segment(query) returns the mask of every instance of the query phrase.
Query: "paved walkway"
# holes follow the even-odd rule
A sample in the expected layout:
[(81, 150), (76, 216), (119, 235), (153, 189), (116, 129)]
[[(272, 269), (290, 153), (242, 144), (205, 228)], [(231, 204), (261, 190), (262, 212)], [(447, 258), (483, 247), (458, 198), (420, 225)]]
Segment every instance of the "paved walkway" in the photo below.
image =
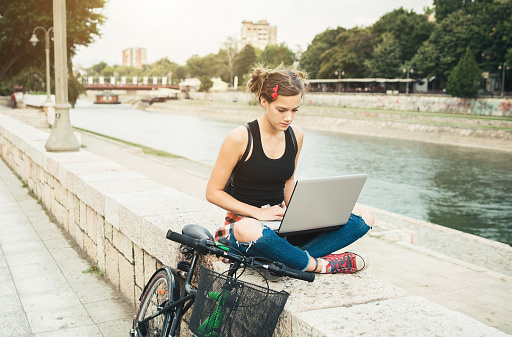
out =
[(79, 254), (66, 239), (59, 229), (49, 218), (35, 199), (29, 195), (27, 189), (22, 187), (22, 183), (7, 166), (4, 161), (0, 160), (0, 297), (2, 304), (0, 308), (0, 337), (56, 337), (103, 336), (107, 337), (126, 336), (130, 328), (132, 311), (107, 282), (95, 272), (90, 272), (90, 266)]

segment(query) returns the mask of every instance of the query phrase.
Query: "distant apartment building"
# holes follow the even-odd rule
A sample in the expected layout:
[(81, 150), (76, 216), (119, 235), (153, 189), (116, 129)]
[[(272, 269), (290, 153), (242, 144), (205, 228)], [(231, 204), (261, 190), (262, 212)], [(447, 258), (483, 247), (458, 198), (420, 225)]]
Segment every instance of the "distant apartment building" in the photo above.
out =
[(123, 50), (123, 66), (130, 66), (134, 67), (138, 69), (142, 69), (142, 66), (148, 64), (147, 61), (147, 52), (146, 48), (130, 48)]
[(263, 50), (268, 45), (275, 45), (277, 40), (276, 41), (277, 28), (276, 26), (272, 26), (265, 20), (261, 20), (257, 22), (243, 21), (242, 24), (241, 37), (241, 41), (242, 47), (248, 44), (252, 45), (252, 46)]

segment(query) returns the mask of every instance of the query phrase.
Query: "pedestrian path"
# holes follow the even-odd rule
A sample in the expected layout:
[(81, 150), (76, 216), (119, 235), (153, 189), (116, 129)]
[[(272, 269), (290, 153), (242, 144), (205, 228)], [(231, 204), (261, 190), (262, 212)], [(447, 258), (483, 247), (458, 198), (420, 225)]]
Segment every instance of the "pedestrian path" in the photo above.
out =
[(22, 186), (21, 182), (2, 160), (0, 160), (0, 299), (2, 303), (0, 307), (0, 337), (58, 337), (103, 336), (107, 337), (126, 336), (130, 328), (132, 309), (112, 287), (103, 279), (99, 273), (91, 270), (90, 266), (73, 247), (44, 211), (38, 201), (28, 194), (28, 190)]

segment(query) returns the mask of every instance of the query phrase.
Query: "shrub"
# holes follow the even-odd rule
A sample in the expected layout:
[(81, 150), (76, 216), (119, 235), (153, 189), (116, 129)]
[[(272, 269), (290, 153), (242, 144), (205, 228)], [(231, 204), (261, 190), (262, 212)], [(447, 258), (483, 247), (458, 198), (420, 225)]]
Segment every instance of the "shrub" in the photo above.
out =
[(446, 92), (452, 96), (457, 97), (472, 97), (476, 96), (479, 90), (482, 77), (482, 71), (478, 66), (472, 53), (468, 47), (464, 56), (462, 57), (457, 65), (452, 71), (448, 79), (446, 86)]

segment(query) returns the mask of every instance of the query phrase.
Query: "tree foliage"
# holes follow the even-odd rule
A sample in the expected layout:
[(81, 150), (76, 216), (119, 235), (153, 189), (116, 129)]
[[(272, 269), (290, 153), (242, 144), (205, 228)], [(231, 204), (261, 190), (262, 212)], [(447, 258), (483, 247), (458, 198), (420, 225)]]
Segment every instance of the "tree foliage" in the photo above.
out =
[(474, 24), (474, 18), (458, 11), (447, 16), (446, 19), (439, 23), (430, 37), (424, 44), (413, 59), (412, 62), (416, 71), (424, 77), (430, 77), (435, 76), (441, 80), (446, 80), (452, 70), (463, 55), (468, 46), (474, 50), (478, 47), (475, 45), (476, 41), (477, 30)]
[(208, 92), (211, 88), (213, 86), (213, 82), (209, 76), (205, 75), (201, 76), (200, 75), (199, 79), (201, 82), (200, 86), (198, 90), (201, 92)]
[[(20, 74), (23, 70), (31, 67), (45, 70), (45, 51), (44, 34), (39, 29), (36, 33), (40, 41), (34, 48), (29, 41), (35, 27), (41, 26), (47, 29), (53, 26), (53, 0), (25, 0), (23, 1), (3, 1), (1, 8), (2, 19), (0, 21), (0, 84), (4, 84), (6, 78), (13, 78)], [(106, 0), (68, 0), (66, 4), (67, 38), (67, 53), (69, 60), (73, 57), (78, 46), (88, 46), (100, 33), (99, 29), (106, 18), (100, 12)], [(51, 60), (53, 60), (53, 44), (51, 44), (52, 55)]]
[(479, 90), (482, 77), (482, 72), (478, 66), (472, 53), (468, 47), (465, 54), (460, 60), (451, 73), (446, 84), (446, 92), (451, 95), (457, 97), (472, 97), (476, 96)]
[(336, 38), (335, 45), (323, 53), (320, 58), (320, 68), (317, 74), (317, 78), (336, 78), (335, 72), (343, 71), (348, 78), (358, 78), (365, 77), (366, 70), (365, 61), (371, 56), (373, 47), (374, 37), (369, 29), (356, 27), (348, 30), (343, 30)]
[(427, 15), (421, 14), (417, 14), (413, 11), (408, 11), (401, 8), (384, 15), (375, 23), (370, 28), (374, 36), (379, 37), (376, 42), (379, 44), (385, 33), (391, 33), (397, 42), (399, 51), (399, 58), (403, 63), (411, 59), (415, 54), (424, 41), (428, 39), (434, 28), (434, 23), (428, 22)]
[(255, 48), (252, 45), (248, 44), (243, 47), (238, 56), (235, 62), (234, 69), (234, 73), (239, 79), (239, 84), (245, 81), (246, 77), (250, 70), (252, 66), (256, 64), (257, 61)]
[(367, 68), (367, 73), (369, 77), (397, 78), (401, 75), (402, 62), (400, 59), (400, 47), (398, 41), (395, 39), (393, 34), (387, 32), (382, 35), (382, 42), (375, 47), (371, 59), (366, 60), (365, 64)]
[(293, 64), (294, 57), (294, 53), (283, 43), (279, 45), (267, 45), (263, 51), (260, 58), (260, 62), (267, 65), (272, 66), (277, 66), (282, 63), (283, 65), (288, 66)]
[(507, 51), (512, 48), (512, 2), (496, 0), (466, 1), (451, 0), (435, 0), (437, 24), (429, 38), (420, 48), (412, 61), (414, 67), (421, 76), (428, 77), (435, 76), (442, 81), (446, 80), (454, 68), (465, 53), (468, 46), (474, 53), (475, 59), (483, 71), (496, 72), (499, 65), (507, 61)]
[(73, 109), (78, 99), (81, 94), (85, 93), (85, 89), (83, 85), (82, 84), (78, 82), (77, 78), (71, 74), (68, 78), (68, 100)]
[(320, 59), (323, 54), (328, 50), (336, 45), (336, 37), (347, 29), (339, 27), (335, 29), (329, 29), (315, 36), (312, 42), (307, 48), (305, 52), (302, 55), (300, 63), (302, 69), (309, 73), (310, 78), (315, 79), (321, 67)]

